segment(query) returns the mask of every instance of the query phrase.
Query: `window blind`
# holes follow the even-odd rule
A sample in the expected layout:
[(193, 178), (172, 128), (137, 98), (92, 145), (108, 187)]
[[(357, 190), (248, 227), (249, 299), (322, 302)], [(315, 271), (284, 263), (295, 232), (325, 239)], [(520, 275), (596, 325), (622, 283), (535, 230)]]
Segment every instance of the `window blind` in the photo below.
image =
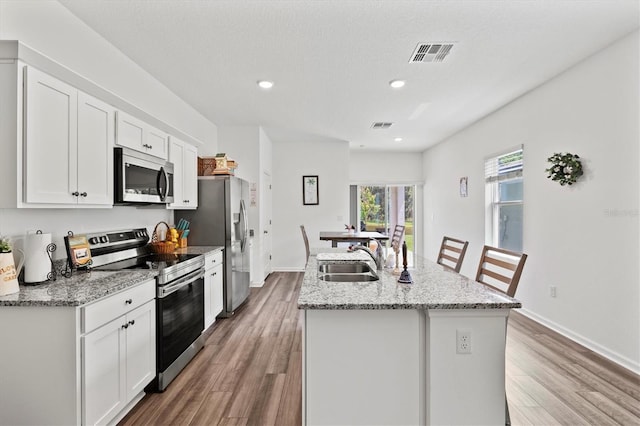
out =
[(490, 157), (485, 160), (485, 180), (487, 183), (498, 182), (515, 178), (522, 177), (523, 167), (523, 149), (519, 148), (499, 155)]

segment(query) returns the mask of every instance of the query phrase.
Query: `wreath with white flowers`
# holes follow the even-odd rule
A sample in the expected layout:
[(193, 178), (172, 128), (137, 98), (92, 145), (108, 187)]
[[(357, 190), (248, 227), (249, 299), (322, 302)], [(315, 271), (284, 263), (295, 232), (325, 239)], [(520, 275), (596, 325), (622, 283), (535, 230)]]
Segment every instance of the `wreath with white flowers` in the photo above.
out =
[(567, 185), (571, 185), (575, 183), (579, 177), (583, 175), (583, 168), (578, 155), (567, 153), (555, 153), (546, 160), (552, 165), (546, 171), (548, 174), (547, 178), (559, 182), (562, 186)]

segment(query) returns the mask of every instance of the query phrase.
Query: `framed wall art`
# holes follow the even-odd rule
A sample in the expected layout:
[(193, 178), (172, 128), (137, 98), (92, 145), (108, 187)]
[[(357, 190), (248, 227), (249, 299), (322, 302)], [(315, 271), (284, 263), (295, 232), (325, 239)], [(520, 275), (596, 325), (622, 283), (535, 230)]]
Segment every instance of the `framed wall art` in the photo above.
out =
[(459, 181), (459, 189), (460, 197), (467, 197), (468, 195), (468, 177), (461, 177)]
[(303, 178), (303, 205), (319, 205), (319, 181), (317, 175), (304, 175)]

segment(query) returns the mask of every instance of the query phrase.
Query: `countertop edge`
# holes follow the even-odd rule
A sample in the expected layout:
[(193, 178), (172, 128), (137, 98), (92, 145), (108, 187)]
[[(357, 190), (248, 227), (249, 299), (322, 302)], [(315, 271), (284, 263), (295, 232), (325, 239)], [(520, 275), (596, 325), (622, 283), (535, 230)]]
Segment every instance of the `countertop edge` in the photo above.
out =
[(318, 304), (302, 303), (297, 306), (299, 310), (407, 310), (411, 309), (420, 310), (461, 310), (466, 309), (483, 310), (506, 309), (515, 309), (522, 308), (522, 303), (496, 303), (474, 304)]

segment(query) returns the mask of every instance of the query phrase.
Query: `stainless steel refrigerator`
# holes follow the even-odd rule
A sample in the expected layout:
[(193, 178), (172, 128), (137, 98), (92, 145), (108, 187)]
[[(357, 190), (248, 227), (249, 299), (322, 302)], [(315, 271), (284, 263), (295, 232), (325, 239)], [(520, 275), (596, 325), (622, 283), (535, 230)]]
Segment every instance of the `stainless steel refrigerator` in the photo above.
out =
[(232, 176), (208, 176), (198, 178), (198, 208), (194, 210), (176, 210), (174, 214), (176, 224), (181, 218), (190, 222), (188, 244), (192, 246), (224, 246), (224, 309), (220, 316), (225, 317), (231, 316), (234, 312), (249, 296), (250, 276), (249, 236), (247, 211), (246, 204), (249, 198), (249, 189), (248, 182)]

